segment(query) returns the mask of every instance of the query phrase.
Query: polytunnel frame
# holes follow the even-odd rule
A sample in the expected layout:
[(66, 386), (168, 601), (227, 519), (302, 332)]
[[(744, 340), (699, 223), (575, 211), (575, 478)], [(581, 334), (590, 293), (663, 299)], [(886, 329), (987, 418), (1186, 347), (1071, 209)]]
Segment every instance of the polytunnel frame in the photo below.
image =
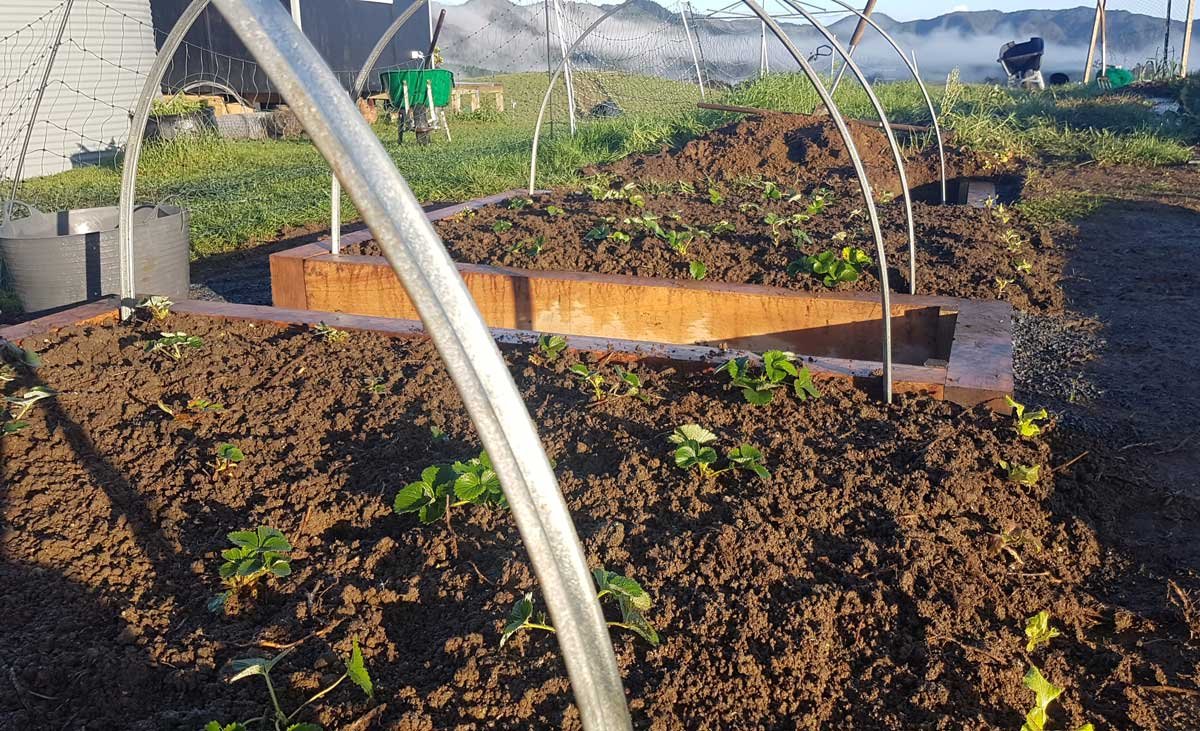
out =
[[(890, 293), (887, 258), (877, 210), (872, 189), (860, 156), (841, 111), (820, 81), (820, 77), (772, 17), (753, 0), (741, 0), (776, 36), (812, 83), (835, 125), (852, 161), (867, 210), (875, 243), (879, 267), (882, 334), (883, 391), (885, 400), (891, 404), (893, 392), (893, 372)], [(627, 0), (623, 3), (612, 7), (589, 25), (574, 42), (550, 78), (538, 115), (533, 136), (528, 192), (532, 195), (536, 190), (536, 175), (540, 136), (545, 114), (553, 88), (561, 73), (569, 55), (603, 22), (620, 10), (633, 4), (637, 0)], [(870, 89), (866, 78), (861, 78), (864, 88)], [(886, 128), (888, 124), (885, 116), (882, 121)]]
[(612, 643), (583, 550), (564, 499), (528, 411), (493, 338), (446, 249), (395, 164), (330, 69), (277, 0), (192, 0), (162, 45), (145, 81), (131, 124), (121, 188), (119, 241), (122, 260), (122, 308), (127, 314), (134, 297), (132, 234), (133, 197), (143, 137), (151, 102), (180, 41), (209, 3), (214, 4), (278, 88), (353, 200), (412, 301), (459, 392), (498, 475), (552, 618), (584, 729), (591, 731), (632, 728)]

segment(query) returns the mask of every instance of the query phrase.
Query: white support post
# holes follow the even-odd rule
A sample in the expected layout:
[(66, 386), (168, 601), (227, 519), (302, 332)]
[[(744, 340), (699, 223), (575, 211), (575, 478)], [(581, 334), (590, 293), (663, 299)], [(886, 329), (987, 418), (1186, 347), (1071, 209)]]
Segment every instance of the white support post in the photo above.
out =
[(761, 78), (765, 77), (769, 71), (767, 52), (767, 46), (766, 25), (760, 21), (760, 43), (759, 76)]
[(576, 115), (576, 108), (573, 81), (573, 76), (568, 55), (568, 45), (565, 34), (565, 27), (560, 0), (552, 0), (560, 46), (560, 51), (564, 66), (563, 78), (566, 89), (567, 101), (569, 116), (569, 127), (571, 136), (575, 135), (577, 130)]
[(1181, 78), (1186, 78), (1188, 74), (1189, 61), (1190, 55), (1190, 48), (1192, 41), (1195, 18), (1196, 0), (1188, 0), (1183, 45), (1181, 53), (1180, 72)]
[(684, 31), (687, 38), (692, 57), (695, 70), (701, 98), (702, 100), (706, 99), (706, 93), (698, 55), (696, 47), (693, 42), (687, 18), (690, 11), (690, 3), (681, 3), (680, 8)]
[(1101, 16), (1101, 74), (1106, 74), (1108, 67), (1107, 42), (1107, 27), (1106, 0), (1100, 0)]
[(1097, 0), (1093, 25), (1083, 77), (1083, 83), (1087, 84), (1091, 82), (1094, 69), (1095, 53), (1102, 21), (1102, 13), (1101, 0)]

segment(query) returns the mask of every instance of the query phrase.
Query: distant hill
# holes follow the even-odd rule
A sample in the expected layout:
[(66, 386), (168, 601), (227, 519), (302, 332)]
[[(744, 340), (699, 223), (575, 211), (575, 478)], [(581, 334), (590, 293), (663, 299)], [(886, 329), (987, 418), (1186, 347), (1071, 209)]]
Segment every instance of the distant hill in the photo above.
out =
[[(906, 49), (915, 51), (924, 76), (939, 77), (956, 67), (966, 78), (976, 80), (1001, 75), (996, 59), (1001, 44), (1040, 35), (1048, 44), (1043, 70), (1064, 71), (1076, 77), (1081, 72), (1093, 24), (1094, 8), (1082, 7), (1064, 10), (978, 11), (954, 12), (930, 19), (900, 22), (879, 13), (872, 17)], [(506, 0), (470, 0), (460, 5), (435, 5), (435, 10), (445, 6), (447, 17), (440, 44), (448, 66), (468, 69), (476, 76), (487, 70), (498, 72), (546, 70), (547, 58), (559, 55), (558, 17), (551, 16), (549, 39), (543, 4), (517, 5)], [(678, 13), (650, 0), (638, 0), (605, 21), (580, 49), (576, 58), (577, 65), (680, 77), (694, 74), (691, 47), (687, 44)], [(758, 68), (760, 24), (756, 19), (714, 20), (697, 13), (692, 30), (707, 77), (732, 82), (755, 74)], [(1162, 54), (1165, 19), (1113, 10), (1108, 13), (1110, 62), (1132, 66)], [(858, 57), (867, 72), (884, 77), (901, 77), (907, 73), (892, 50), (870, 30)], [(611, 7), (566, 1), (561, 21), (568, 43)], [(802, 51), (812, 52), (823, 42), (818, 33), (807, 25), (788, 23), (783, 28)], [(768, 44), (768, 61), (774, 69), (796, 68), (780, 44), (772, 38)], [(846, 16), (829, 26), (841, 41), (847, 41), (858, 19)], [(1183, 22), (1175, 22), (1172, 28), (1172, 46), (1176, 56), (1183, 37)]]

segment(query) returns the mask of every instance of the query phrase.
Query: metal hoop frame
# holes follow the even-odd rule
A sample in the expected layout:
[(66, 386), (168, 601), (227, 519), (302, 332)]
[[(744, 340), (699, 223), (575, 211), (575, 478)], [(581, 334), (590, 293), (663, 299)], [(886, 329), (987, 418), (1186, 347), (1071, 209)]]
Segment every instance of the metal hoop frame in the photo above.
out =
[[(891, 403), (893, 390), (893, 371), (891, 325), (891, 302), (887, 260), (880, 223), (872, 189), (862, 161), (844, 118), (836, 104), (821, 82), (820, 77), (773, 18), (753, 0), (741, 0), (777, 37), (813, 84), (836, 127), (852, 161), (867, 210), (874, 238), (879, 268), (882, 332), (883, 391), (886, 402)], [(552, 89), (562, 72), (565, 57), (550, 78), (536, 121), (532, 146), (529, 187), (530, 195), (536, 190), (537, 162), (541, 130)], [(568, 50), (566, 57), (602, 23), (621, 9), (636, 1), (626, 0), (626, 2), (612, 7), (585, 29)], [(864, 86), (870, 88), (863, 78)]]
[[(422, 319), (450, 374), (499, 476), (552, 617), (584, 728), (590, 731), (632, 729), (611, 640), (578, 536), (537, 432), (493, 338), (448, 253), (395, 164), (334, 75), (277, 0), (212, 0), (237, 34), (282, 93), (355, 202)], [(151, 101), (180, 41), (210, 0), (192, 0), (163, 44), (147, 78), (131, 124), (120, 201), (123, 304), (128, 307), (133, 296), (132, 215), (138, 160)]]

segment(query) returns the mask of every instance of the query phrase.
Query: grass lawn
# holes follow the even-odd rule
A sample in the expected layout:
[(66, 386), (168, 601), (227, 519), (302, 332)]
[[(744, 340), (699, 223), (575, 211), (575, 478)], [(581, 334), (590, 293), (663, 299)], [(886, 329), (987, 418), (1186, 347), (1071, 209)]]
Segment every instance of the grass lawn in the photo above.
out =
[[(191, 209), (193, 256), (197, 258), (250, 246), (274, 237), (285, 228), (329, 221), (329, 167), (308, 141), (227, 141), (212, 137), (148, 145), (142, 157), (138, 193), (140, 201), (172, 200)], [(983, 152), (1003, 164), (1015, 159), (1156, 165), (1186, 162), (1198, 137), (1195, 113), (1158, 117), (1137, 95), (1104, 95), (1078, 87), (1036, 94), (959, 83), (953, 76), (944, 85), (931, 89), (945, 128), (955, 134), (957, 144)], [(437, 134), (433, 145), (396, 144), (394, 125), (382, 121), (374, 129), (421, 201), (460, 200), (527, 184), (532, 129), (547, 79), (542, 73), (497, 76), (505, 86), (508, 110), (464, 114), (452, 120), (452, 143)], [(565, 135), (565, 94), (555, 94), (555, 133), (545, 141), (539, 160), (539, 185), (565, 184), (577, 178), (581, 167), (680, 142), (731, 117), (695, 110), (696, 92), (693, 86), (660, 79), (605, 73), (578, 76), (578, 107), (589, 110), (611, 92), (625, 115), (581, 124), (577, 137)], [(120, 179), (119, 168), (91, 167), (26, 181), (18, 196), (46, 210), (116, 204)], [(812, 111), (819, 98), (804, 76), (778, 74), (710, 95), (710, 99), (787, 111)], [(875, 88), (894, 122), (928, 122), (928, 114), (915, 83), (884, 83)], [(873, 117), (865, 93), (852, 83), (840, 87), (837, 101), (848, 116)], [(357, 214), (347, 197), (343, 200), (344, 219), (353, 220)], [(1196, 84), (1180, 86), (1185, 101)]]

